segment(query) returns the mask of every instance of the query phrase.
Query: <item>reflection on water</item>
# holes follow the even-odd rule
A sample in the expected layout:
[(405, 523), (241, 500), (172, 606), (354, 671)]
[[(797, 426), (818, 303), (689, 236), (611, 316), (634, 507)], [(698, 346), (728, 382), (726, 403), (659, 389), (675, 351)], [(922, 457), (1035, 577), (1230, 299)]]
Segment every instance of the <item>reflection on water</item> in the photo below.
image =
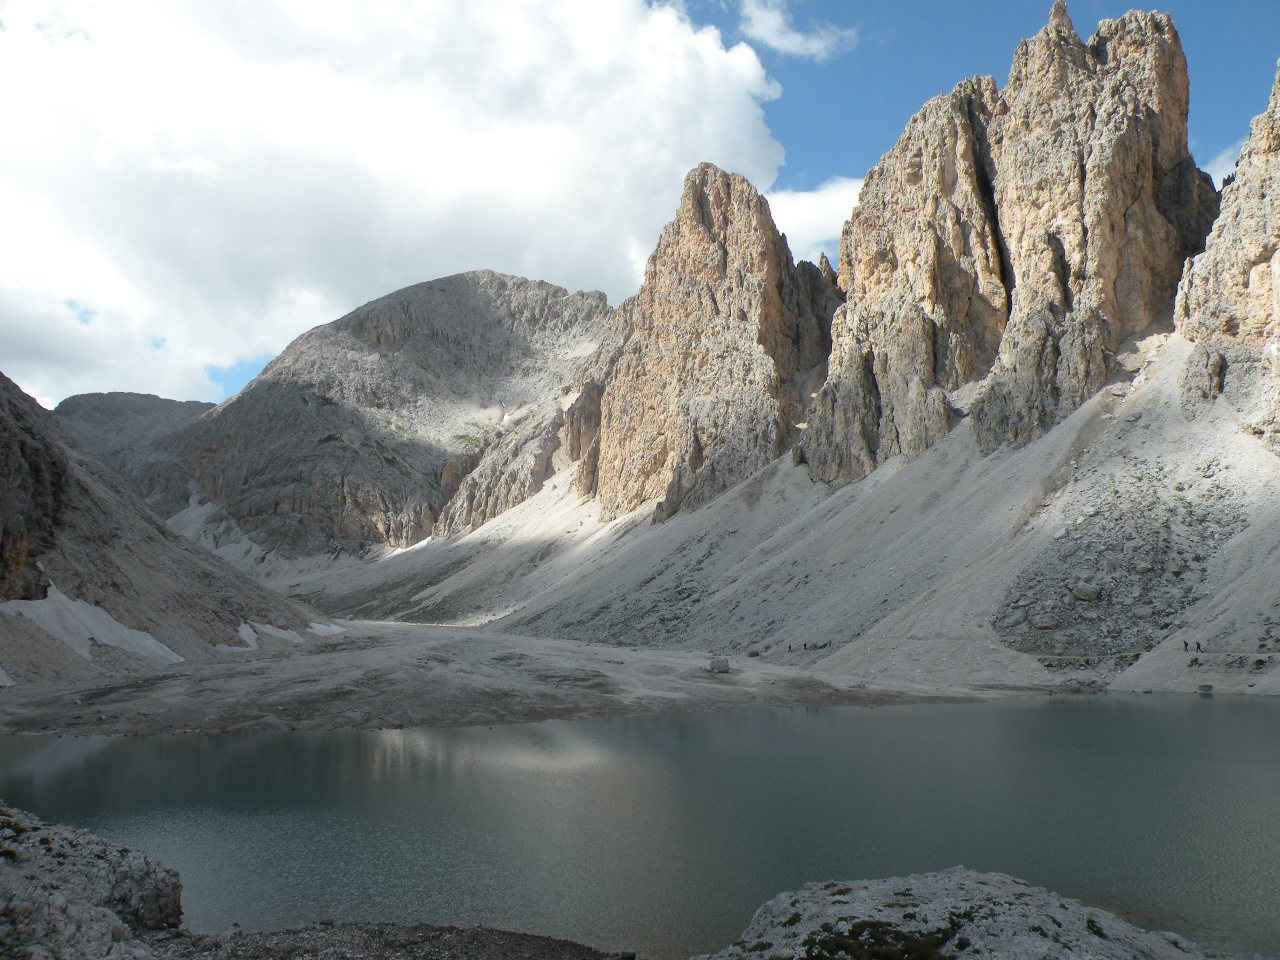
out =
[(183, 873), (188, 925), (198, 930), (283, 927), (316, 917), (482, 922), (564, 936), (666, 959), (717, 948), (737, 937), (757, 905), (778, 891), (812, 880), (885, 876), (956, 865), (1006, 872), (1227, 949), (1280, 954), (1280, 736), (1280, 703), (1257, 700), (1105, 697), (959, 706), (805, 709), (548, 723), (472, 729), (129, 738), (8, 738), (0, 744), (0, 794), (9, 802), (153, 852)]

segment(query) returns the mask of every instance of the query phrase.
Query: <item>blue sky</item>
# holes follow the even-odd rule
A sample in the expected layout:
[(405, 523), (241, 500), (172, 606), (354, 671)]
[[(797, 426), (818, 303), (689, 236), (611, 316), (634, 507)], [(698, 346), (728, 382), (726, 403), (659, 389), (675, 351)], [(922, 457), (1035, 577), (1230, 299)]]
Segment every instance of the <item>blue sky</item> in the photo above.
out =
[[(789, 6), (795, 29), (812, 31), (822, 24), (857, 31), (857, 45), (822, 62), (781, 53), (762, 43), (754, 43), (768, 72), (783, 88), (782, 97), (763, 106), (768, 125), (787, 153), (775, 187), (808, 190), (834, 175), (861, 176), (895, 143), (909, 117), (929, 98), (947, 91), (968, 76), (990, 74), (1003, 86), (1018, 41), (1035, 33), (1047, 22), (1050, 0), (988, 0), (980, 4), (940, 0), (894, 0), (890, 3), (861, 0), (798, 0)], [(1139, 8), (1156, 9), (1173, 15), (1187, 55), (1191, 94), (1189, 132), (1193, 152), (1202, 167), (1247, 136), (1250, 119), (1265, 109), (1280, 57), (1280, 3), (1275, 0), (1172, 0)], [(737, 4), (714, 0), (686, 0), (692, 19), (716, 25), (730, 41), (744, 39)], [(1071, 0), (1068, 11), (1078, 31), (1087, 41), (1100, 19), (1118, 17), (1139, 4), (1103, 0)]]
[[(973, 74), (1006, 77), (1016, 45), (1047, 22), (1050, 0), (895, 0), (538, 0), (112, 0), (0, 0), (0, 86), (23, 94), (0, 99), (0, 125), (22, 150), (0, 151), (0, 200), (8, 227), (0, 236), (0, 368), (46, 406), (77, 392), (131, 390), (184, 399), (220, 400), (234, 393), (297, 335), (406, 284), (485, 267), (606, 294), (616, 304), (637, 289), (647, 257), (678, 201), (684, 173), (703, 160), (743, 174), (765, 193), (798, 258), (831, 252), (860, 182), (924, 102)], [(1168, 0), (1188, 56), (1191, 84), (1190, 140), (1198, 162), (1220, 176), (1268, 98), (1280, 52), (1279, 0)], [(1111, 0), (1072, 0), (1069, 13), (1086, 39), (1101, 18), (1122, 15), (1129, 5)]]

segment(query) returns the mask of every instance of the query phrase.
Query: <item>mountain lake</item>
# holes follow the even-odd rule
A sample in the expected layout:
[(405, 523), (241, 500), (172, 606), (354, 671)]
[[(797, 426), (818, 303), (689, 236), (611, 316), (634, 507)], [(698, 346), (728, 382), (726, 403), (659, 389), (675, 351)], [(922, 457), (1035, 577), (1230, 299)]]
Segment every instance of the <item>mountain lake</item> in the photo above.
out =
[(719, 949), (738, 937), (758, 904), (804, 882), (885, 877), (957, 866), (1002, 872), (1107, 909), (1150, 929), (1172, 929), (1205, 945), (1244, 954), (1280, 955), (1280, 702), (1268, 699), (1174, 696), (1063, 695), (969, 704), (762, 710), (533, 723), (486, 728), (120, 737), (7, 737), (0, 741), (0, 798), (13, 805), (151, 853), (182, 873), (186, 924), (191, 930), (278, 929), (321, 918), (489, 925), (558, 936), (663, 960)]

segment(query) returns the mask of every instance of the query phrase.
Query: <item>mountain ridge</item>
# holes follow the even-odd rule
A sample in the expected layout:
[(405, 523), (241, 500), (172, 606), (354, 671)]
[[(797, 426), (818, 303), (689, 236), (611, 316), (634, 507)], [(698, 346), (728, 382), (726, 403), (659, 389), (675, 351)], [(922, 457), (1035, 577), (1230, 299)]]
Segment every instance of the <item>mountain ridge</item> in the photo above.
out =
[[(843, 234), (839, 269), (794, 263), (761, 195), (742, 178), (705, 164), (690, 173), (678, 208), (655, 248), (639, 295), (584, 322), (595, 333), (516, 415), (440, 468), (440, 483), (456, 491), (430, 516), (370, 522), (381, 507), (368, 496), (351, 516), (379, 531), (359, 542), (415, 549), (331, 558), (287, 570), (289, 589), (335, 614), (475, 626), (493, 623), (533, 634), (759, 656), (855, 682), (940, 688), (1102, 686), (1192, 689), (1202, 681), (1244, 692), (1275, 689), (1268, 587), (1242, 603), (1239, 583), (1257, 584), (1276, 477), (1273, 468), (1275, 313), (1271, 298), (1277, 225), (1263, 199), (1276, 172), (1277, 98), (1257, 121), (1233, 183), (1220, 198), (1186, 151), (1186, 60), (1169, 17), (1132, 11), (1082, 40), (1059, 2), (1044, 29), (1018, 47), (1006, 86), (976, 77), (926, 104), (870, 176)], [(1222, 641), (1209, 658), (1177, 657), (1210, 631)], [(1230, 628), (1220, 614), (1228, 596), (1238, 605)], [(313, 556), (335, 545), (316, 533)]]

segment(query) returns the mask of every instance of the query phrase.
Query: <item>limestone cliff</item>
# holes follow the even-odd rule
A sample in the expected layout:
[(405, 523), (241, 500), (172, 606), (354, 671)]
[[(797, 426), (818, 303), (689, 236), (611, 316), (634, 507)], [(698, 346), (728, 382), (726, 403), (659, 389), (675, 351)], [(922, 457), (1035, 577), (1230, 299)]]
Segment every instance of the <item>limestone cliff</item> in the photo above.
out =
[(1250, 136), (1242, 149), (1233, 180), (1224, 187), (1221, 213), (1207, 241), (1205, 251), (1189, 264), (1179, 287), (1174, 319), (1179, 332), (1197, 345), (1188, 362), (1183, 388), (1191, 408), (1224, 392), (1244, 413), (1249, 427), (1275, 444), (1280, 422), (1277, 378), (1280, 374), (1280, 222), (1273, 207), (1280, 193), (1280, 78), (1278, 74), (1267, 110), (1253, 120)]
[(435, 535), (448, 536), (468, 532), (536, 494), (553, 474), (569, 462), (563, 455), (557, 456), (562, 446), (561, 435), (564, 419), (560, 405), (553, 400), (528, 413), (503, 434), (495, 438), (479, 455), (475, 466), (459, 481), (456, 492), (442, 511), (433, 529)]
[[(598, 388), (598, 435), (589, 440), (581, 487), (599, 499), (606, 515), (618, 515), (656, 498), (658, 518), (671, 515), (682, 506), (702, 503), (778, 456), (802, 417), (807, 396), (805, 375), (821, 366), (827, 354), (829, 316), (837, 301), (836, 290), (811, 263), (795, 266), (764, 199), (744, 178), (703, 163), (688, 175), (675, 219), (667, 225), (648, 263), (640, 292), (620, 308), (622, 339)], [(597, 412), (583, 405), (573, 415), (576, 424), (594, 421)]]
[(71, 482), (71, 469), (64, 451), (43, 426), (43, 413), (11, 382), (0, 374), (0, 601), (43, 597), (48, 586), (48, 579), (37, 563), (38, 558), (53, 547)]
[(1186, 150), (1187, 72), (1180, 40), (1168, 16), (1136, 12), (1102, 22), (1087, 44), (1079, 39), (1060, 0), (1046, 28), (1018, 48), (1006, 86), (1000, 91), (989, 77), (970, 80), (924, 106), (897, 144), (869, 174), (842, 238), (840, 280), (848, 299), (833, 322), (831, 366), (798, 453), (818, 479), (842, 484), (862, 477), (889, 455), (916, 455), (937, 441), (957, 417), (966, 414), (982, 449), (1030, 441), (1070, 413), (1108, 381), (1109, 358), (1130, 335), (1167, 321), (1182, 262), (1200, 249), (1217, 210), (1217, 196)]
[(145, 394), (113, 392), (75, 395), (62, 401), (53, 411), (59, 424), (80, 446), (122, 474), (131, 477), (143, 474), (156, 455), (157, 445), (167, 437), (179, 431), (213, 408), (216, 404), (196, 401), (178, 401)]

